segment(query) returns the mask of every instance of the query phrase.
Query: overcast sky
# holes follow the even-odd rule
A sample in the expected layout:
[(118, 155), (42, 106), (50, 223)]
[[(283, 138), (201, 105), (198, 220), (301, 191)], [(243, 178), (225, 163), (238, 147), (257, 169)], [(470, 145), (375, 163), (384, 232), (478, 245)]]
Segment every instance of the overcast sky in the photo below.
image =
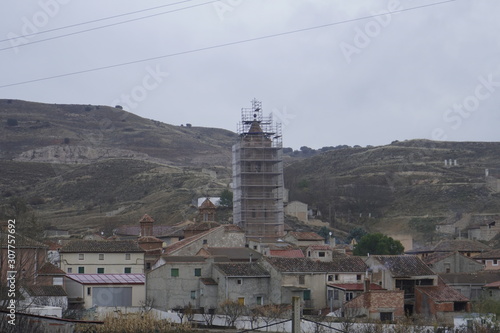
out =
[(122, 105), (125, 109), (138, 115), (175, 125), (190, 123), (194, 126), (215, 127), (236, 131), (242, 107), (250, 107), (253, 97), (263, 102), (264, 113), (272, 113), (275, 120), (282, 123), (284, 146), (297, 149), (301, 146), (316, 148), (340, 145), (384, 145), (393, 141), (418, 138), (457, 141), (500, 141), (500, 0), (382, 0), (221, 0), (170, 0), (166, 1), (90, 0), (27, 0), (4, 2), (0, 15), (0, 98), (67, 104)]

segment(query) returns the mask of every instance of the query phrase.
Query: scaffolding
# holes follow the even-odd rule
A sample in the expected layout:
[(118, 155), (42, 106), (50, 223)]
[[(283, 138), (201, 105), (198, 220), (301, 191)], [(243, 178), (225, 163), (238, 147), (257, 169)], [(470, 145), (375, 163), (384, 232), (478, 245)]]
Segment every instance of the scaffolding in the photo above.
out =
[(251, 108), (241, 108), (242, 120), (238, 126), (239, 141), (232, 147), (233, 191), (233, 222), (243, 228), (247, 237), (281, 237), (284, 233), (283, 178), (282, 144), (281, 125), (273, 123), (272, 116), (264, 117), (261, 102), (254, 99)]

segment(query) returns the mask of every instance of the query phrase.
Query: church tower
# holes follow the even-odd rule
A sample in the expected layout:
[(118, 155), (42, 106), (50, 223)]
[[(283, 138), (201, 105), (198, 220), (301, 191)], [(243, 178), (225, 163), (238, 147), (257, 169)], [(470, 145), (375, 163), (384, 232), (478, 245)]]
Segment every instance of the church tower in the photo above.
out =
[(245, 232), (247, 238), (280, 237), (284, 236), (283, 177), (281, 124), (272, 122), (272, 114), (264, 118), (261, 102), (254, 99), (251, 108), (242, 108), (241, 113), (242, 119), (238, 126), (239, 139), (232, 149), (233, 193), (233, 217), (234, 223), (240, 226)]

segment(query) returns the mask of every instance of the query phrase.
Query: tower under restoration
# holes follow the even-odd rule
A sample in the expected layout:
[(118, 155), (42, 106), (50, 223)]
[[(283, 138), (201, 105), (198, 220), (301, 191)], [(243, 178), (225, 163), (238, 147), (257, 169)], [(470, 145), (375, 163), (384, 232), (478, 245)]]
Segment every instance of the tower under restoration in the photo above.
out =
[(238, 141), (232, 148), (233, 194), (233, 219), (235, 223), (244, 229), (247, 238), (258, 237), (280, 237), (284, 235), (283, 181), (282, 143), (281, 124), (272, 122), (272, 114), (264, 118), (261, 102), (254, 99), (251, 108), (241, 108), (241, 115), (242, 119), (238, 126), (237, 131), (239, 135)]

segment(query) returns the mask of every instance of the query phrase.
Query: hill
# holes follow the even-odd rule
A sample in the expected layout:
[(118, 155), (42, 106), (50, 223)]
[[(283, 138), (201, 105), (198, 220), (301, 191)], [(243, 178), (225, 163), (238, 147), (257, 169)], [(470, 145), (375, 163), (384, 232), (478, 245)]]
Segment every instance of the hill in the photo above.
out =
[(134, 223), (147, 211), (161, 223), (174, 223), (193, 215), (196, 211), (191, 204), (198, 196), (217, 194), (230, 183), (230, 171), (231, 147), (237, 134), (221, 129), (171, 125), (143, 118), (118, 108), (104, 106), (43, 104), (16, 100), (0, 100), (0, 202), (4, 216), (8, 216), (14, 198), (20, 198), (27, 202), (42, 223), (78, 231), (109, 224)]
[[(500, 143), (478, 142), (438, 142), (426, 140), (410, 140), (379, 147), (334, 149), (312, 157), (293, 162), (285, 170), (285, 185), (290, 191), (290, 200), (299, 200), (319, 209), (324, 220), (330, 221), (331, 225), (346, 232), (356, 226), (360, 226), (370, 231), (378, 231), (395, 234), (408, 233), (413, 234), (420, 240), (446, 236), (436, 234), (434, 226), (438, 223), (452, 224), (469, 215), (470, 220), (467, 226), (487, 219), (496, 218), (500, 215), (500, 193), (487, 182), (485, 168), (491, 174), (500, 169)], [(457, 235), (446, 235), (452, 237)]]

